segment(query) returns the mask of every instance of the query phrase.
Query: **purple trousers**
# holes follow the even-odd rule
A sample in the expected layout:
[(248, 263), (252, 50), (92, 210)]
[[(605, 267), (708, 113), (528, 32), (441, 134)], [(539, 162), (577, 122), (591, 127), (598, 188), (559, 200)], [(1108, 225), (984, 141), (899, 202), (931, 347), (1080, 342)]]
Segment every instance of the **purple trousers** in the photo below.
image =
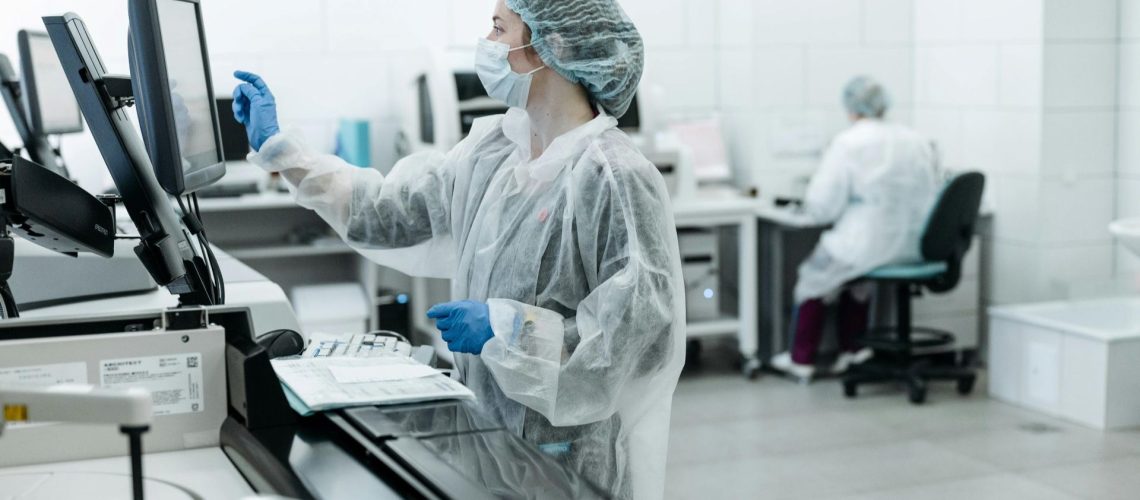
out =
[[(799, 304), (791, 357), (794, 362), (800, 364), (814, 364), (822, 339), (826, 316), (826, 305), (822, 299), (811, 299)], [(843, 352), (855, 352), (860, 348), (856, 343), (856, 337), (867, 329), (869, 317), (869, 300), (860, 302), (850, 291), (844, 291), (839, 298), (839, 306), (838, 345)]]

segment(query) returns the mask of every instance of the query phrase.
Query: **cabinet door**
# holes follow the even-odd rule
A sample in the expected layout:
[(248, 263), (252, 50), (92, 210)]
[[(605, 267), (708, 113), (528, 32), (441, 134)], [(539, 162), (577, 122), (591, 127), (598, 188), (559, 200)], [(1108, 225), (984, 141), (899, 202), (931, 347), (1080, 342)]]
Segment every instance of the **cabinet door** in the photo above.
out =
[(1021, 401), (1027, 406), (1055, 414), (1059, 411), (1060, 395), (1061, 361), (1060, 353), (1061, 345), (1061, 335), (1057, 332), (1043, 328), (1025, 327), (1022, 332)]
[(1020, 403), (1020, 385), (1022, 357), (1021, 342), (1021, 324), (1001, 318), (991, 316), (990, 323), (988, 345), (989, 358), (987, 367), (989, 392), (991, 396), (1011, 403)]

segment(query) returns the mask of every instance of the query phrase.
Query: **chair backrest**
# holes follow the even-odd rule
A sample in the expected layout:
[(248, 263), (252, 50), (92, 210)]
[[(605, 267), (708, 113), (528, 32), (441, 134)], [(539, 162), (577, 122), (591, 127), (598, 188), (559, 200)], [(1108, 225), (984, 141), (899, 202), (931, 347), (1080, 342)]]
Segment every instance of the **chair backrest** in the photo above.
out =
[(976, 172), (967, 172), (957, 176), (949, 182), (940, 195), (928, 219), (921, 241), (921, 251), (925, 260), (935, 262), (945, 262), (949, 269), (944, 277), (927, 286), (932, 290), (938, 292), (951, 290), (957, 284), (961, 273), (961, 262), (971, 245), (979, 212), (986, 179), (983, 174)]

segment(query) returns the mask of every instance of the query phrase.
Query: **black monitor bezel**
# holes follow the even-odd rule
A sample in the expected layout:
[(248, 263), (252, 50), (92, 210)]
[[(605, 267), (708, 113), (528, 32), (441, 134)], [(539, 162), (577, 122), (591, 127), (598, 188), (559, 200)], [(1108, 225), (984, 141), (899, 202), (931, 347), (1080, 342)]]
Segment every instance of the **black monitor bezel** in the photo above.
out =
[[(225, 173), (225, 163), (217, 111), (200, 2), (199, 0), (130, 0), (128, 8), (130, 31), (132, 80), (143, 137), (159, 183), (167, 193), (178, 196), (192, 193), (221, 179)], [(188, 178), (183, 171), (180, 150), (169, 89), (169, 81), (158, 11), (160, 1), (190, 3), (194, 8), (208, 97), (218, 155), (215, 163), (201, 169)]]

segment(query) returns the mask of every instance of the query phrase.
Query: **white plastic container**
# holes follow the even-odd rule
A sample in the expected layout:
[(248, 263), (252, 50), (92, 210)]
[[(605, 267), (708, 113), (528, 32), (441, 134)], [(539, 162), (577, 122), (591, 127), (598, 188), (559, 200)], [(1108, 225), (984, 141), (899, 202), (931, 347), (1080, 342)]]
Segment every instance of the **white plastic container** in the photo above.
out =
[(1058, 302), (990, 308), (989, 369), (989, 394), (996, 398), (1099, 429), (1113, 429), (1140, 426), (1140, 297), (1116, 298)]
[(336, 284), (297, 286), (292, 290), (291, 297), (294, 309), (304, 334), (309, 335), (315, 333), (338, 334), (347, 334), (364, 333), (367, 328), (367, 320), (369, 316), (369, 306), (367, 298), (361, 286), (356, 283), (340, 283)]

